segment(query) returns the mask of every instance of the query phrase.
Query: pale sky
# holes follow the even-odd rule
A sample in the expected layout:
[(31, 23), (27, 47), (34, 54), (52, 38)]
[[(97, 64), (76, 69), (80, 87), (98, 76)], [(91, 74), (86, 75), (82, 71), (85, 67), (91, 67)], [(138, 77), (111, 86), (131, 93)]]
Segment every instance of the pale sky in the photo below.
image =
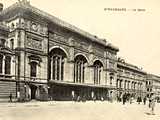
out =
[[(55, 16), (88, 32), (99, 37), (100, 38), (104, 38), (111, 43), (119, 47), (120, 51), (119, 50), (118, 56), (123, 57), (127, 62), (138, 66), (143, 68), (147, 72), (155, 74), (160, 75), (160, 46), (160, 1), (158, 0), (30, 0), (31, 4), (36, 7)], [(146, 10), (141, 12), (129, 11), (105, 11), (104, 8), (119, 8), (136, 9), (140, 8)], [(0, 0), (0, 1), (6, 7), (14, 3), (19, 0)]]

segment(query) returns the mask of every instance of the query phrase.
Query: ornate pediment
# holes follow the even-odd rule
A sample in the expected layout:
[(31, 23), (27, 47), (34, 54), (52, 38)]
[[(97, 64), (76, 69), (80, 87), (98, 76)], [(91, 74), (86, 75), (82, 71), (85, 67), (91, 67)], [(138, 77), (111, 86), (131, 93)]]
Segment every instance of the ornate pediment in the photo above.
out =
[(31, 55), (27, 57), (31, 60), (33, 60), (37, 61), (42, 62), (42, 61), (41, 57), (40, 57), (36, 55)]
[(12, 54), (13, 53), (13, 49), (12, 51), (9, 47), (2, 47), (1, 45), (0, 50), (1, 52), (8, 53)]

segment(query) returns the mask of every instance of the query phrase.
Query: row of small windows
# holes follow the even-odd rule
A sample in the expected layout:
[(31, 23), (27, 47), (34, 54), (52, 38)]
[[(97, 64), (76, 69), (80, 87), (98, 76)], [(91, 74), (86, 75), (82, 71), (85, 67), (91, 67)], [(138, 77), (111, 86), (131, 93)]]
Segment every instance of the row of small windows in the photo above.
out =
[(152, 92), (152, 88), (147, 88), (147, 92)]
[(151, 85), (151, 81), (146, 81), (146, 85)]
[[(130, 89), (131, 86), (131, 89), (136, 89), (136, 85), (139, 85), (137, 86), (140, 90), (142, 87), (142, 83), (138, 83), (133, 81), (132, 82), (125, 80), (123, 84), (125, 85), (123, 86), (125, 90), (126, 89)], [(116, 84), (117, 88), (122, 88), (122, 84), (123, 80), (117, 79), (117, 83)]]

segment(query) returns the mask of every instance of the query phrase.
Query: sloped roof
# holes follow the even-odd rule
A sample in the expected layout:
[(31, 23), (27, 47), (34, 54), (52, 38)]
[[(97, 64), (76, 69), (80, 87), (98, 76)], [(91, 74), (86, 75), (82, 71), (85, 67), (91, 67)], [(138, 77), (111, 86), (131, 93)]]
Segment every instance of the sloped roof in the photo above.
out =
[(91, 34), (76, 27), (75, 26), (68, 23), (62, 20), (61, 20), (58, 18), (43, 11), (31, 5), (27, 2), (27, 3), (22, 2), (18, 2), (9, 7), (3, 10), (0, 14), (0, 15), (4, 16), (3, 15), (7, 14), (7, 13), (12, 11), (18, 7), (19, 8), (24, 9), (28, 11), (30, 11), (36, 14), (41, 16), (41, 17), (45, 18), (50, 21), (59, 26), (67, 29), (71, 31), (79, 34), (93, 41), (103, 45), (112, 49), (112, 50), (119, 51), (119, 48), (115, 46), (114, 46), (110, 43), (106, 42), (106, 41), (99, 38), (94, 35)]
[(118, 63), (116, 63), (120, 66), (122, 66), (126, 68), (140, 72), (140, 73), (147, 74), (146, 72), (139, 68), (135, 65), (129, 63), (118, 61)]

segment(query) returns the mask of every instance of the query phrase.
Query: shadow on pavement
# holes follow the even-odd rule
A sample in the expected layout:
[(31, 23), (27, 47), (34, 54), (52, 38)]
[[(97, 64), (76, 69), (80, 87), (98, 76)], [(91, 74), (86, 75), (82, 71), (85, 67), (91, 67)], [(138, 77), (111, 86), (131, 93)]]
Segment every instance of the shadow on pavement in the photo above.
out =
[(154, 114), (147, 112), (144, 114), (151, 115), (156, 115)]

